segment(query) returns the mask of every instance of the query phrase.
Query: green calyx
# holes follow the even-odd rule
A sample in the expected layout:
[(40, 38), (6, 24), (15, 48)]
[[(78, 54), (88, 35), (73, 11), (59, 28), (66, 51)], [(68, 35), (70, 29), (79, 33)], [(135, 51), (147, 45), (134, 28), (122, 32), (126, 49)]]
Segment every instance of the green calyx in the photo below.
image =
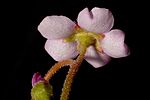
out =
[(65, 38), (65, 42), (72, 42), (76, 41), (78, 43), (77, 48), (78, 51), (81, 52), (81, 50), (85, 49), (91, 45), (92, 45), (97, 49), (98, 49), (100, 45), (99, 40), (104, 38), (104, 35), (102, 34), (98, 34), (93, 32), (89, 32), (78, 27), (77, 29), (76, 27), (73, 33), (74, 34), (69, 37)]
[(34, 85), (31, 91), (32, 100), (52, 100), (51, 97), (52, 99), (53, 93), (52, 87), (49, 83), (42, 81), (38, 82), (35, 86)]

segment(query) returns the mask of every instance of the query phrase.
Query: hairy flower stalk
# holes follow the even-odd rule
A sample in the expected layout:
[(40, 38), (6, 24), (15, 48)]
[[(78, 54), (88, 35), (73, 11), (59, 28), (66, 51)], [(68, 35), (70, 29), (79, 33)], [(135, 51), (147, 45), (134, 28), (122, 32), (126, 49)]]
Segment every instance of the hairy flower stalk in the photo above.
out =
[(80, 66), (80, 65), (84, 59), (84, 54), (85, 56), (86, 49), (82, 52), (81, 52), (77, 59), (71, 64), (67, 75), (66, 77), (62, 91), (62, 93), (60, 99), (61, 100), (68, 100), (69, 93), (71, 89), (71, 84), (72, 86), (73, 79), (77, 72)]
[(85, 51), (86, 53), (86, 48), (83, 48), (83, 49), (80, 54), (77, 58), (76, 60), (67, 60), (61, 61), (57, 63), (53, 66), (52, 67), (47, 73), (44, 78), (46, 81), (49, 81), (54, 74), (63, 67), (68, 66), (70, 67), (64, 83), (64, 84), (61, 95), (60, 100), (68, 100), (69, 92), (71, 91), (71, 87), (73, 80), (73, 79), (77, 72), (80, 66), (80, 65), (84, 59)]
[(71, 65), (73, 62), (73, 60), (62, 60), (64, 61), (60, 61), (53, 66), (52, 67), (47, 73), (44, 78), (46, 81), (49, 81), (54, 74), (63, 67)]

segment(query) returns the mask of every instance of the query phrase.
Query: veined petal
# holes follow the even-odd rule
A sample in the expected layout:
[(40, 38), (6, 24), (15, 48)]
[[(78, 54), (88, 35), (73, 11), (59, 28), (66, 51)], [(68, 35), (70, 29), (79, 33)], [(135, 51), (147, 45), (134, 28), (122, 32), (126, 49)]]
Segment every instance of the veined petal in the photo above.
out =
[(90, 46), (87, 50), (85, 56), (85, 60), (93, 66), (93, 67), (98, 68), (103, 66), (109, 62), (110, 61), (110, 57), (103, 53), (98, 53), (94, 47), (92, 46)]
[(89, 12), (88, 8), (83, 9), (79, 14), (77, 20), (78, 23), (80, 27), (81, 27), (87, 30), (92, 32), (101, 33), (108, 32), (113, 26), (114, 22), (114, 18), (112, 14), (108, 9), (95, 7)]
[(68, 18), (64, 16), (48, 16), (46, 17), (45, 17), (39, 25), (38, 28), (39, 32), (43, 35), (42, 36), (48, 39), (58, 39), (67, 37), (71, 35), (74, 28), (76, 24)]
[(47, 40), (45, 44), (45, 49), (52, 58), (57, 61), (64, 60), (71, 58), (73, 58), (77, 56), (78, 54), (77, 48), (76, 50), (77, 44), (74, 42), (64, 42), (64, 40), (62, 39), (58, 39), (56, 40)]
[(105, 34), (105, 38), (101, 41), (101, 44), (102, 48), (106, 54), (114, 58), (118, 58), (128, 56), (130, 54), (129, 50), (127, 46), (124, 42), (125, 35), (123, 31), (117, 29), (113, 29), (115, 30), (112, 30), (109, 32)]

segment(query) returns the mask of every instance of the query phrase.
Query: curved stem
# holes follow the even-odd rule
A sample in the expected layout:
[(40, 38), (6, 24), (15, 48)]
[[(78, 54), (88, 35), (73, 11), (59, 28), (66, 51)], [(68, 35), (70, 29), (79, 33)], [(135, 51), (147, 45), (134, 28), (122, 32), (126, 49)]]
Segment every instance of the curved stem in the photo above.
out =
[(87, 49), (83, 49), (80, 53), (80, 54), (76, 60), (68, 59), (70, 60), (64, 60), (57, 63), (53, 66), (51, 68), (47, 73), (44, 78), (46, 81), (49, 81), (54, 74), (63, 67), (66, 66), (70, 66), (68, 73), (65, 80), (61, 95), (60, 100), (68, 100), (69, 93), (71, 89), (71, 85), (73, 81), (73, 79), (78, 70), (81, 63), (83, 61), (86, 50)]
[(73, 63), (73, 60), (69, 59), (71, 60), (64, 60), (57, 63), (53, 66), (51, 68), (47, 73), (44, 78), (46, 81), (49, 81), (49, 78), (50, 80), (52, 76), (60, 69), (65, 66), (70, 65)]
[(68, 100), (69, 93), (71, 89), (71, 84), (72, 86), (73, 79), (77, 72), (82, 61), (83, 61), (85, 52), (87, 51), (85, 50), (84, 49), (82, 53), (81, 51), (81, 53), (78, 57), (74, 62), (74, 64), (73, 62), (70, 66), (70, 68), (66, 77), (62, 91), (62, 93), (60, 99), (61, 100)]

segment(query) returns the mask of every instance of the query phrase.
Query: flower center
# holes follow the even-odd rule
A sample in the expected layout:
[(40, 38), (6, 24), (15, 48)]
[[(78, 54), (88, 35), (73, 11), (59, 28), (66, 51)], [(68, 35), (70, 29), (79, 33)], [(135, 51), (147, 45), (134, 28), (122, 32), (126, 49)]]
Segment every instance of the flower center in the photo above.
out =
[(87, 31), (83, 29), (78, 26), (76, 26), (74, 30), (72, 35), (69, 37), (65, 38), (65, 41), (68, 42), (72, 42), (76, 41), (78, 43), (77, 46), (77, 50), (80, 52), (84, 49), (88, 48), (91, 44), (92, 45), (99, 51), (102, 52), (102, 49), (100, 47), (100, 39), (101, 41), (104, 37), (104, 35), (100, 33), (97, 34), (97, 33)]

